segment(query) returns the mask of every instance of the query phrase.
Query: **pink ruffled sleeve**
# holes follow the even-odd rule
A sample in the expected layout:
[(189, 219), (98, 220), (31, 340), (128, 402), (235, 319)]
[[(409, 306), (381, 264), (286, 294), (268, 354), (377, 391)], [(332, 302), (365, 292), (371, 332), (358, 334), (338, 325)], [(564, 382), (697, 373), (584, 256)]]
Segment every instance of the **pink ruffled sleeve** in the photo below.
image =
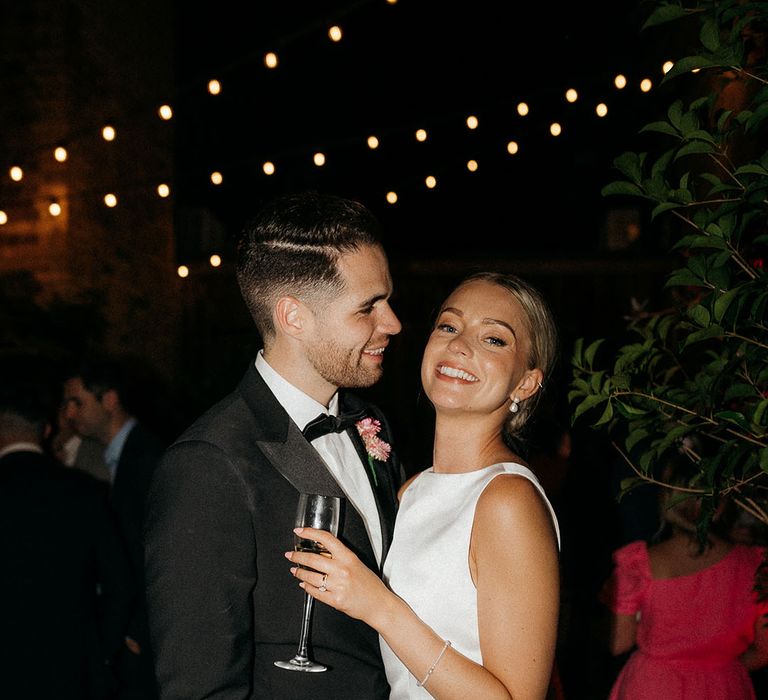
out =
[(642, 541), (637, 541), (626, 545), (615, 551), (613, 555), (614, 569), (611, 576), (604, 585), (600, 594), (600, 600), (616, 614), (623, 615), (631, 615), (638, 612), (652, 578), (646, 543)]

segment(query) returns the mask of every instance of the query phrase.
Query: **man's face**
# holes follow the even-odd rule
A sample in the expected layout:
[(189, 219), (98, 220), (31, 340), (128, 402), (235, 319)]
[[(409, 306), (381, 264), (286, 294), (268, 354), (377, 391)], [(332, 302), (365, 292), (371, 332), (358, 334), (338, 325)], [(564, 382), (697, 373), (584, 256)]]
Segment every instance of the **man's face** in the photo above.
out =
[(341, 295), (314, 314), (315, 321), (312, 339), (307, 345), (307, 358), (321, 377), (336, 387), (369, 387), (379, 380), (383, 372), (383, 358), (390, 336), (399, 333), (402, 327), (388, 302), (393, 289), (384, 250), (377, 246), (365, 246), (341, 257), (338, 264), (345, 287)]
[(72, 378), (65, 381), (63, 389), (64, 415), (80, 435), (94, 438), (104, 444), (108, 443), (110, 416), (103, 404), (103, 400), (85, 388), (80, 378)]

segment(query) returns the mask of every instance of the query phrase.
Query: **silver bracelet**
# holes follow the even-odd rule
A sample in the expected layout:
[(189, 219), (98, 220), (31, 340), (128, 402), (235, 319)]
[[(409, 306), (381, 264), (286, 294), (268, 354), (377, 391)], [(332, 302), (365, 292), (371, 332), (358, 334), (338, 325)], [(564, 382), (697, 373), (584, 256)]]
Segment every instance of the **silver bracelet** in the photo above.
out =
[(447, 648), (451, 646), (451, 642), (448, 640), (446, 640), (440, 652), (435, 660), (430, 667), (426, 674), (424, 678), (421, 682), (417, 682), (417, 687), (421, 687), (425, 686), (436, 667), (439, 662), (443, 656)]

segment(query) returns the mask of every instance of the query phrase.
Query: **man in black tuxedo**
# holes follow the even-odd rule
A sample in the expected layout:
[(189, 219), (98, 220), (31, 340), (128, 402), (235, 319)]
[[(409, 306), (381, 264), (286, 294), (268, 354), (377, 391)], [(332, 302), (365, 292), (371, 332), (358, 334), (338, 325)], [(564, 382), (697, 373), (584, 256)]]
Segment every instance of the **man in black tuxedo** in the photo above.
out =
[(104, 458), (110, 474), (110, 503), (129, 553), (134, 576), (139, 590), (126, 644), (128, 652), (122, 655), (118, 671), (120, 678), (120, 700), (152, 700), (158, 696), (151, 652), (144, 593), (144, 545), (143, 534), (144, 506), (152, 474), (161, 458), (166, 445), (135, 417), (130, 399), (130, 375), (123, 363), (111, 358), (87, 358), (69, 371), (64, 382), (65, 417), (70, 420), (79, 434), (97, 440), (104, 448)]
[[(382, 441), (392, 442), (387, 423), (380, 411), (345, 389), (371, 386), (381, 377), (384, 351), (402, 326), (388, 303), (393, 286), (374, 217), (358, 202), (312, 193), (285, 197), (267, 205), (245, 229), (238, 245), (237, 281), (264, 345), (235, 390), (201, 417), (169, 448), (154, 477), (147, 505), (146, 534), (146, 571), (151, 633), (162, 700), (203, 698), (232, 699), (384, 700), (389, 694), (375, 631), (325, 605), (314, 606), (310, 649), (330, 669), (322, 673), (290, 672), (273, 665), (295, 655), (301, 623), (303, 593), (291, 575), (284, 552), (293, 548), (293, 528), (299, 492), (344, 496), (344, 508), (338, 534), (370, 568), (379, 569), (391, 540), (396, 508), (396, 494), (405, 474), (394, 452), (384, 461), (369, 456), (353, 421), (367, 417), (380, 421)], [(355, 414), (348, 429), (306, 438), (301, 431), (320, 414)]]
[(59, 700), (112, 700), (117, 686), (114, 670), (123, 648), (135, 591), (127, 555), (108, 504), (107, 485), (78, 469), (67, 469), (45, 453), (44, 440), (56, 408), (58, 393), (56, 384), (41, 377), (47, 363), (34, 355), (15, 354), (0, 358), (0, 630), (0, 696), (10, 698), (55, 698)]

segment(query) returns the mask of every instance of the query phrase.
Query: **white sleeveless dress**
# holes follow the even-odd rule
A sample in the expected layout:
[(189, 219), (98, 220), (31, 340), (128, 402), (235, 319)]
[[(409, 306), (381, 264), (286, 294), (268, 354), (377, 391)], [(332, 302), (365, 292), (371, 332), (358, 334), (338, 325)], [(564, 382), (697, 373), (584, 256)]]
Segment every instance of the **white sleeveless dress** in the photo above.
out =
[[(383, 568), (384, 579), (392, 590), (407, 602), (417, 615), (441, 637), (451, 641), (452, 647), (477, 663), (482, 664), (477, 615), (476, 590), (471, 578), (469, 566), (469, 544), (477, 501), (488, 484), (499, 474), (517, 474), (531, 481), (541, 494), (549, 509), (559, 544), (560, 540), (559, 528), (555, 513), (535, 475), (527, 468), (515, 463), (501, 463), (478, 470), (464, 473), (436, 473), (430, 468), (420, 474), (404, 493), (398, 510), (393, 540)], [(417, 681), (381, 637), (380, 642), (387, 677), (391, 687), (390, 700), (414, 700), (433, 697), (424, 689), (416, 686)]]

